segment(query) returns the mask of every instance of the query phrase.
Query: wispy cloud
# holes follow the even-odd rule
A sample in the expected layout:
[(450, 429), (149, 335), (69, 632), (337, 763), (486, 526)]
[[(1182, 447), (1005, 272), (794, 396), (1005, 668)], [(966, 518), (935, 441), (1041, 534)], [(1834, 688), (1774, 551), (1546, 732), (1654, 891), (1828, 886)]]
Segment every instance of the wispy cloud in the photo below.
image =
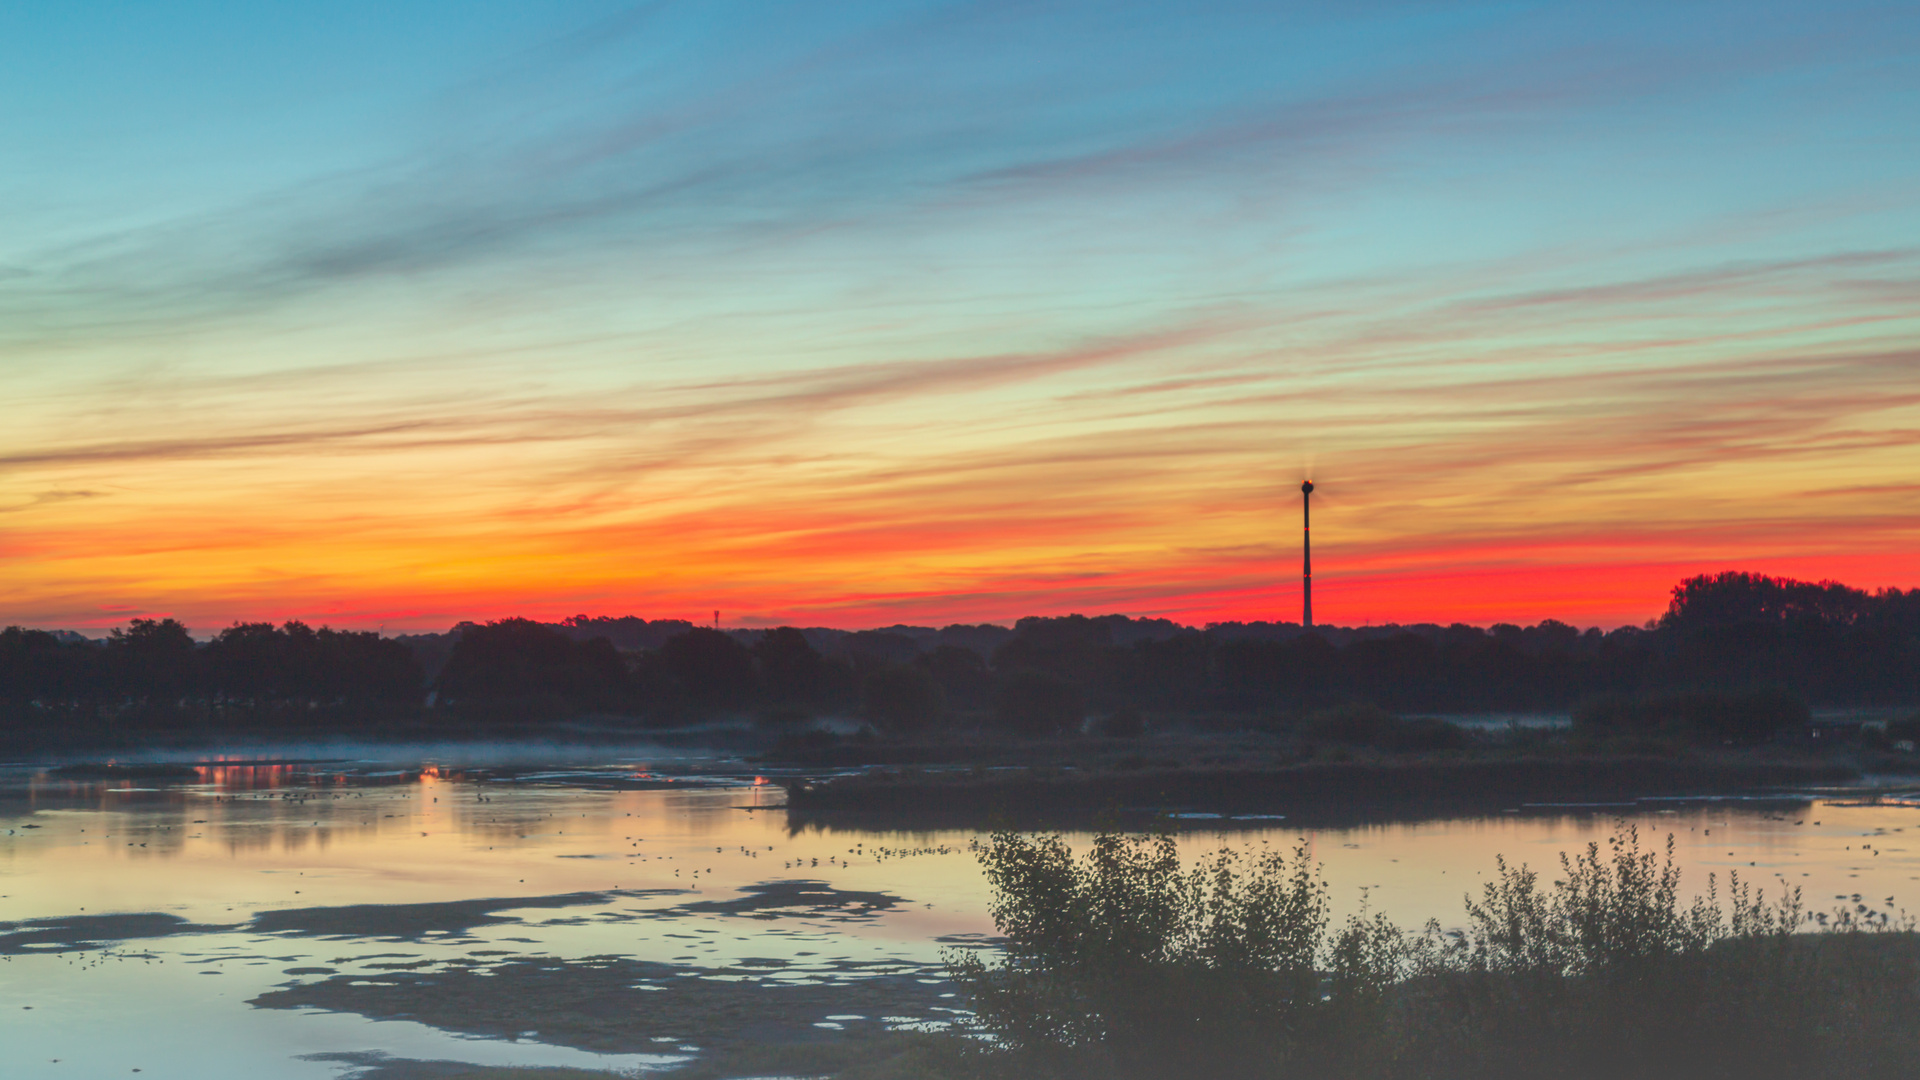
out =
[[(1778, 62), (1783, 43), (1763, 39), (1716, 51), (1710, 64), (1649, 49), (1626, 58), (1583, 42), (1542, 51), (1494, 39), (1470, 74), (1435, 59), (1399, 55), (1308, 92), (1257, 78), (1230, 82), (1149, 119), (1104, 100), (1122, 84), (1099, 71), (1106, 42), (1070, 5), (993, 5), (971, 15), (954, 8), (848, 28), (841, 36), (795, 34), (791, 46), (755, 40), (741, 61), (719, 63), (700, 81), (648, 78), (654, 35), (692, 32), (688, 6), (650, 5), (517, 57), (441, 106), (433, 134), (401, 157), (372, 161), (190, 219), (104, 232), (79, 244), (38, 252), (0, 291), (10, 337), (131, 332), (375, 279), (404, 278), (583, 248), (642, 244), (667, 258), (917, 209), (924, 214), (983, 190), (1040, 184), (1079, 193), (1102, 176), (1166, 167), (1189, 190), (1224, 168), (1264, 187), (1327, 165), (1343, 171), (1358, 151), (1370, 158), (1441, 131), (1456, 139), (1491, 117), (1543, 117), (1594, 102), (1711, 85), (1716, 77)], [(1063, 70), (986, 63), (954, 46), (1078, 30), (1096, 51)], [(1185, 78), (1205, 63), (1205, 53), (1171, 50), (1164, 78)], [(624, 63), (637, 73), (608, 79)], [(1250, 153), (1265, 164), (1244, 172)]]
[(51, 490), (37, 493), (23, 503), (12, 505), (0, 505), (0, 513), (20, 512), (50, 505), (78, 500), (98, 498), (102, 496), (103, 492), (84, 490)]
[[(1906, 68), (1850, 62), (1906, 57), (1914, 38), (1899, 13), (1792, 9), (1775, 22), (1669, 8), (1345, 9), (1019, 3), (721, 12), (710, 5), (654, 4), (472, 66), (470, 75), (299, 180), (210, 194), (193, 214), (115, 214), (30, 250), (0, 251), (0, 368), (10, 402), (0, 453), (7, 611), (78, 610), (106, 594), (183, 612), (324, 602), (334, 611), (502, 614), (512, 605), (708, 604), (835, 617), (999, 617), (1039, 606), (1206, 614), (1274, 602), (1293, 538), (1274, 518), (1307, 459), (1325, 486), (1330, 575), (1438, 596), (1441, 564), (1512, 576), (1488, 595), (1570, 589), (1576, 563), (1663, 575), (1699, 557), (1802, 557), (1817, 532), (1777, 496), (1806, 493), (1884, 568), (1913, 529), (1910, 464), (1920, 439), (1920, 249), (1904, 242), (1920, 209), (1889, 146)], [(1780, 110), (1774, 80), (1820, 63), (1831, 111), (1806, 92)]]

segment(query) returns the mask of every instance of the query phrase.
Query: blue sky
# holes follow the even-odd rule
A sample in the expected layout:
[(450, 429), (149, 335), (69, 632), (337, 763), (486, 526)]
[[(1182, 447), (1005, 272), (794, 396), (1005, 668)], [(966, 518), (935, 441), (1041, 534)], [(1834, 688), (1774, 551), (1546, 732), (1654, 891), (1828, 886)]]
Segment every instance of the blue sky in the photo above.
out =
[[(1303, 468), (1323, 471), (1344, 492), (1353, 594), (1384, 614), (1452, 601), (1433, 576), (1468, 543), (1516, 617), (1560, 605), (1620, 619), (1660, 603), (1539, 583), (1600, 579), (1584, 535), (1651, 575), (1690, 565), (1850, 566), (1876, 584), (1903, 580), (1920, 502), (1884, 491), (1916, 463), (1909, 375), (1920, 311), (1920, 10), (1865, 4), (417, 4), (72, 3), (0, 9), (0, 375), (16, 421), (0, 440), (0, 507), (16, 530), (4, 617), (85, 625), (136, 607), (217, 621), (276, 608), (428, 623), (548, 603), (623, 610), (720, 598), (757, 619), (999, 616), (1065, 604), (1204, 618), (1284, 605), (1286, 544), (1262, 515)], [(639, 572), (602, 553), (718, 518), (742, 523)], [(1819, 494), (1855, 538), (1840, 546), (1766, 501), (1780, 487)], [(482, 552), (476, 567), (416, 590), (433, 550)], [(888, 564), (886, 581), (854, 586), (822, 547)], [(1679, 532), (1641, 528), (1623, 479)], [(1338, 603), (1338, 539), (1328, 538), (1328, 604)], [(1042, 563), (1072, 587), (1028, 579)]]

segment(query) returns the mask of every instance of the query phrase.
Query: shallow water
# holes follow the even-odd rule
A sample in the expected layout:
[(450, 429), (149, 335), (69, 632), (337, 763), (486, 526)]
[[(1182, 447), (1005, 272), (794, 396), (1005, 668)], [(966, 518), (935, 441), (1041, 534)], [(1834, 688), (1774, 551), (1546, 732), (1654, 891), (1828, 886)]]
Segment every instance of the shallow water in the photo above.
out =
[[(33, 767), (0, 770), (0, 1031), (9, 1077), (329, 1077), (352, 1071), (353, 1055), (629, 1068), (669, 1064), (718, 1041), (829, 1033), (866, 1026), (938, 1026), (960, 1004), (938, 974), (943, 950), (992, 933), (970, 831), (909, 832), (789, 825), (778, 788), (708, 763), (709, 776), (663, 778), (655, 761), (604, 759), (536, 772), (354, 762), (206, 768), (187, 782), (61, 780)], [(1463, 896), (1489, 878), (1497, 855), (1543, 869), (1626, 820), (1655, 842), (1672, 833), (1689, 889), (1734, 871), (1775, 893), (1784, 883), (1803, 888), (1811, 908), (1902, 909), (1920, 890), (1920, 807), (1805, 797), (1766, 801), (1664, 800), (1612, 806), (1518, 807), (1488, 816), (1307, 828), (1283, 820), (1183, 819), (1184, 846), (1195, 854), (1220, 845), (1307, 845), (1320, 860), (1341, 914), (1368, 906), (1407, 926), (1459, 923)]]

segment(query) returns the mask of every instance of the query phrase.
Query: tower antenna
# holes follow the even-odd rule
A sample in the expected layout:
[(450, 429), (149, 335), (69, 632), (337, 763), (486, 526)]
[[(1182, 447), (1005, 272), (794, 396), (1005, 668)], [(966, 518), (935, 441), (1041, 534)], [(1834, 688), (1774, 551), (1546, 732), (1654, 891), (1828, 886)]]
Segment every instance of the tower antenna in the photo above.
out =
[(1310, 528), (1310, 496), (1314, 489), (1312, 481), (1304, 481), (1301, 486), (1303, 501), (1303, 626), (1310, 629), (1313, 625), (1312, 602), (1311, 590), (1312, 582)]

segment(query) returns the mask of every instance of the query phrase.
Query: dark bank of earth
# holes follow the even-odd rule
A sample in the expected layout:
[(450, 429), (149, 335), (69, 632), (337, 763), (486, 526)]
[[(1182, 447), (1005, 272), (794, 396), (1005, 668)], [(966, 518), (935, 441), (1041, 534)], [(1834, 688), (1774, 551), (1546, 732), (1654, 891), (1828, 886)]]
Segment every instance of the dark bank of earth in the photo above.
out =
[(125, 942), (184, 934), (225, 931), (233, 927), (194, 924), (177, 916), (163, 913), (122, 913), (99, 915), (78, 915), (0, 923), (0, 955), (14, 955), (50, 951), (66, 951), (109, 947)]
[(789, 806), (796, 812), (875, 812), (923, 819), (929, 814), (978, 820), (987, 816), (1069, 812), (1192, 810), (1243, 814), (1395, 807), (1508, 808), (1522, 803), (1609, 801), (1655, 796), (1756, 793), (1845, 783), (1859, 778), (1854, 768), (1832, 761), (1743, 759), (1676, 760), (1665, 758), (1607, 757), (1334, 762), (1262, 767), (1204, 766), (1108, 771), (1050, 768), (936, 771), (876, 770), (850, 776), (787, 782)]
[(479, 1065), (455, 1061), (402, 1059), (376, 1052), (346, 1052), (304, 1055), (303, 1060), (331, 1063), (350, 1070), (351, 1080), (609, 1080), (617, 1075), (606, 1071), (566, 1068), (502, 1067)]
[(840, 1040), (839, 1030), (815, 1027), (829, 1016), (859, 1015), (864, 1019), (839, 1022), (842, 1029), (883, 1029), (883, 1017), (939, 1019), (954, 1003), (944, 969), (894, 963), (837, 962), (835, 972), (805, 983), (782, 979), (785, 961), (744, 959), (727, 969), (703, 969), (610, 956), (576, 960), (534, 959), (424, 971), (383, 971), (376, 981), (364, 975), (342, 975), (271, 991), (249, 1002), (261, 1008), (316, 1008), (357, 1013), (372, 1019), (408, 1019), (449, 1031), (499, 1038), (529, 1037), (547, 1043), (606, 1053), (672, 1053), (683, 1044), (709, 1050), (747, 1043), (780, 1045)]
[(679, 893), (683, 890), (626, 890), (510, 898), (484, 898), (462, 901), (386, 905), (372, 904), (273, 910), (256, 914), (251, 927), (255, 932), (314, 936), (359, 937), (381, 940), (420, 940), (429, 935), (465, 935), (477, 927), (520, 922), (519, 918), (498, 913), (512, 910), (565, 908)]
[[(942, 966), (897, 961), (738, 959), (723, 967), (703, 967), (609, 955), (571, 959), (543, 956), (500, 959), (478, 954), (441, 961), (411, 960), (374, 964), (348, 975), (323, 967), (288, 967), (288, 976), (328, 975), (324, 979), (291, 982), (249, 1001), (257, 1008), (342, 1010), (378, 1020), (403, 1019), (472, 1036), (536, 1041), (596, 1052), (696, 1055), (691, 1075), (746, 1075), (836, 1072), (843, 1063), (894, 1054), (913, 1037), (895, 1032), (896, 1024), (939, 1023), (956, 1015), (956, 989)], [(584, 893), (410, 905), (361, 905), (263, 912), (251, 929), (280, 935), (417, 940), (427, 935), (446, 945), (474, 927), (519, 920), (507, 910), (603, 908), (540, 923), (627, 921), (700, 914), (752, 919), (864, 920), (903, 903), (891, 893), (846, 891), (814, 878), (761, 882), (729, 901), (695, 901), (667, 907), (606, 909), (605, 905), (677, 894), (680, 890)], [(320, 1057), (354, 1067), (360, 1077), (389, 1080), (511, 1080), (609, 1075), (590, 1071), (496, 1068), (351, 1054)]]

